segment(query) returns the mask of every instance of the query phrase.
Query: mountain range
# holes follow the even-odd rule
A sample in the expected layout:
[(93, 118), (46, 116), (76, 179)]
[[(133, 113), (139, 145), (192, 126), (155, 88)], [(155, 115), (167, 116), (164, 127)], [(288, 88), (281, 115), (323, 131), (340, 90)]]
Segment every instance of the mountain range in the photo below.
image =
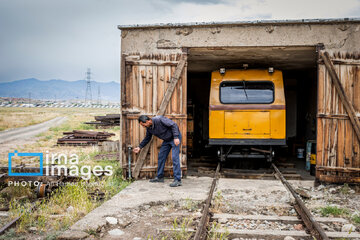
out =
[[(85, 80), (71, 81), (59, 80), (55, 79), (51, 80), (43, 81), (33, 78), (18, 80), (17, 81), (0, 83), (0, 97), (29, 98), (29, 93), (31, 93), (31, 99), (52, 100), (84, 100), (85, 98), (87, 84)], [(97, 102), (98, 97), (98, 89), (100, 86), (100, 96), (102, 101), (120, 102), (120, 84), (116, 82), (101, 82), (91, 81), (92, 99)]]

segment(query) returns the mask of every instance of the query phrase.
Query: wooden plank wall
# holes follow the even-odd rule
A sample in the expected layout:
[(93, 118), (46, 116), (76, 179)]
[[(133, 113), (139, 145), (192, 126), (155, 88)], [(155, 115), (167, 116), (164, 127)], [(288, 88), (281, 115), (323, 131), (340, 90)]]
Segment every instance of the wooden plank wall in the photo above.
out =
[[(355, 134), (347, 113), (337, 93), (329, 75), (324, 65), (320, 62), (318, 68), (318, 105), (317, 128), (317, 165), (316, 178), (322, 182), (341, 183), (349, 183), (360, 182), (360, 144)], [(336, 58), (332, 60), (339, 78), (348, 98), (353, 105), (358, 116), (360, 117), (360, 61), (353, 59)]]
[[(127, 146), (130, 145), (134, 147), (138, 146), (141, 141), (144, 137), (146, 132), (144, 128), (139, 125), (137, 118), (143, 114), (150, 116), (155, 116), (160, 106), (163, 97), (173, 75), (177, 64), (180, 59), (181, 54), (163, 55), (158, 54), (156, 55), (135, 55), (131, 57), (127, 57), (125, 75), (124, 89), (122, 89), (123, 103), (123, 137), (123, 159), (127, 159), (123, 163), (123, 171), (126, 175), (128, 170), (127, 152), (128, 154)], [(183, 175), (186, 174), (187, 167), (186, 150), (186, 145), (187, 95), (186, 66), (178, 82), (166, 111), (165, 116), (169, 118), (178, 124), (182, 135), (181, 150), (180, 158)], [(139, 178), (151, 178), (155, 177), (157, 169), (158, 154), (162, 141), (156, 137), (154, 143), (150, 150), (140, 174)], [(172, 168), (171, 151), (165, 166), (165, 176), (172, 176)], [(132, 152), (132, 161), (131, 168), (135, 166), (137, 155)]]

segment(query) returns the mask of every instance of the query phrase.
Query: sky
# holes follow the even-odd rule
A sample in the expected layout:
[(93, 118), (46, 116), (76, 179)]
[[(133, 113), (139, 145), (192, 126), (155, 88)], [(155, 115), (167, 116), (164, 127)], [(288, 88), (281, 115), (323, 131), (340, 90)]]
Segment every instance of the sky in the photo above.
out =
[(295, 0), (199, 0), (195, 1), (185, 0), (134, 0), (130, 1), (116, 0), (0, 0), (0, 82), (6, 82), (29, 78), (36, 78), (40, 80), (59, 79), (71, 81), (85, 79), (86, 68), (91, 68), (93, 80), (103, 82), (115, 81), (119, 82), (120, 76), (120, 30), (117, 29), (117, 25), (202, 22), (225, 21), (271, 20), (325, 18), (341, 18), (360, 17), (360, 0)]

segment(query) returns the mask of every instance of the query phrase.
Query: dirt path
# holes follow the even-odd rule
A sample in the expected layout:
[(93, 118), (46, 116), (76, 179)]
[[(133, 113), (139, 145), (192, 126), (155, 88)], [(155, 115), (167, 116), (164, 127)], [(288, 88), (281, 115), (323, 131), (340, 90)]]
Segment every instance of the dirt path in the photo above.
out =
[(33, 125), (9, 130), (1, 131), (0, 134), (0, 154), (5, 152), (9, 152), (9, 150), (15, 147), (20, 146), (24, 144), (28, 144), (36, 140), (35, 137), (39, 134), (46, 131), (51, 127), (58, 125), (64, 122), (68, 117), (57, 117), (48, 121)]

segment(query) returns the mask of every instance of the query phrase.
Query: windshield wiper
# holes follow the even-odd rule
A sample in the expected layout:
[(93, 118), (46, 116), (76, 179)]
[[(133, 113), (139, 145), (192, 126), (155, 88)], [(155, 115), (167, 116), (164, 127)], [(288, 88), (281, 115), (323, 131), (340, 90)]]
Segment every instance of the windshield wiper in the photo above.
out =
[(243, 82), (244, 92), (247, 100), (248, 100), (248, 96), (245, 88), (246, 88), (245, 83), (245, 81), (241, 81)]

